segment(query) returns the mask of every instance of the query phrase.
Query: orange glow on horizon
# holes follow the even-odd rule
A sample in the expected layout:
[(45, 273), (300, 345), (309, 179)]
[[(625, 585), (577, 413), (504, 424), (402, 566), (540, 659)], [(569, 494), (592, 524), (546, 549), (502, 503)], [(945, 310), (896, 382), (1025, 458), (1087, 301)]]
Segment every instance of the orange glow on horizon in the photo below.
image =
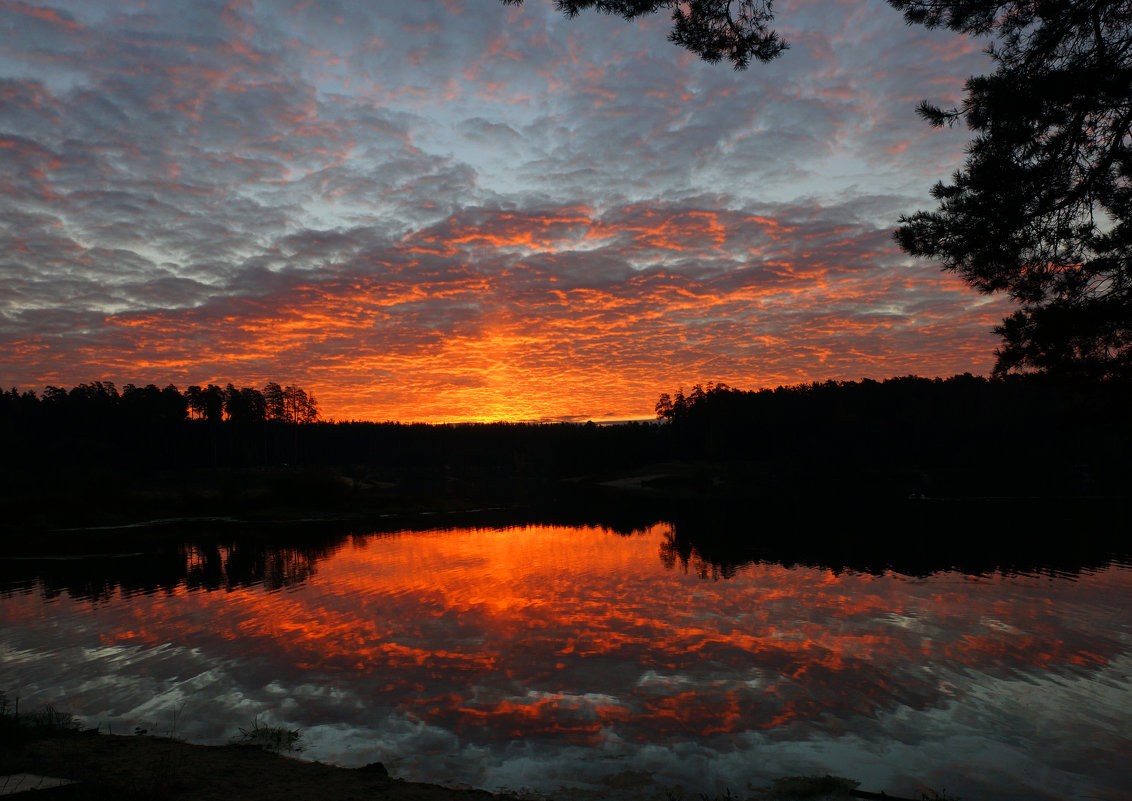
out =
[[(975, 298), (959, 279), (934, 272), (874, 268), (893, 255), (844, 225), (805, 231), (796, 223), (723, 211), (686, 213), (630, 206), (602, 214), (580, 205), (537, 213), (478, 211), (417, 232), (355, 271), (292, 279), (266, 296), (235, 297), (196, 308), (109, 313), (100, 332), (67, 345), (49, 335), (32, 335), (7, 343), (6, 354), (25, 366), (7, 378), (25, 390), (104, 379), (124, 383), (264, 385), (268, 381), (300, 385), (318, 398), (324, 419), (451, 423), (456, 422), (649, 419), (658, 394), (712, 380), (747, 390), (814, 381), (988, 373), (993, 362), (993, 325), (1003, 317), (1004, 302)], [(334, 234), (294, 242), (296, 253), (338, 252)], [(591, 259), (603, 272), (586, 275)], [(607, 278), (610, 260), (621, 266)]]
[[(295, 289), (275, 305), (257, 304), (215, 318), (193, 311), (123, 314), (105, 319), (119, 347), (83, 345), (68, 354), (59, 353), (51, 341), (36, 336), (12, 343), (9, 353), (40, 364), (36, 383), (68, 386), (90, 380), (187, 385), (213, 383), (260, 386), (271, 380), (301, 385), (319, 398), (324, 419), (429, 422), (436, 423), (504, 420), (625, 419), (648, 417), (659, 393), (713, 380), (748, 390), (825, 379), (883, 378), (908, 374), (945, 376), (972, 370), (986, 374), (991, 366), (990, 337), (977, 332), (965, 343), (946, 333), (948, 347), (931, 360), (903, 348), (900, 318), (808, 319), (806, 332), (761, 330), (760, 316), (792, 316), (818, 298), (746, 288), (723, 291), (681, 278), (641, 277), (628, 293), (616, 289), (554, 288), (529, 308), (484, 289), (480, 280), (436, 289), (399, 290), (358, 281)], [(446, 332), (432, 330), (422, 316), (397, 310), (399, 304), (487, 307), (469, 320), (453, 319)], [(996, 305), (982, 314), (987, 331), (999, 313)], [(952, 320), (925, 321), (926, 325), (955, 331)]]

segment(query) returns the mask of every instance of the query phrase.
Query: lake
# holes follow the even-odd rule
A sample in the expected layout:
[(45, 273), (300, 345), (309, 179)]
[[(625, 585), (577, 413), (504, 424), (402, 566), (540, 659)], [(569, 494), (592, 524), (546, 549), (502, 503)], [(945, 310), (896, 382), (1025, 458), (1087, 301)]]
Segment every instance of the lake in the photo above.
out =
[(966, 798), (1132, 798), (1132, 565), (1117, 559), (1069, 571), (906, 574), (767, 562), (720, 565), (676, 545), (670, 523), (629, 531), (587, 526), (532, 525), (340, 535), (283, 546), (205, 539), (143, 555), (4, 560), (0, 600), (0, 688), (27, 710), (49, 702), (113, 733), (173, 734), (194, 742), (225, 743), (254, 723), (302, 729), (302, 757), (355, 767), (378, 760), (404, 779), (558, 794), (653, 797), (677, 783), (688, 792), (745, 794), (779, 776), (830, 773), (859, 779), (863, 789), (915, 796), (928, 787)]

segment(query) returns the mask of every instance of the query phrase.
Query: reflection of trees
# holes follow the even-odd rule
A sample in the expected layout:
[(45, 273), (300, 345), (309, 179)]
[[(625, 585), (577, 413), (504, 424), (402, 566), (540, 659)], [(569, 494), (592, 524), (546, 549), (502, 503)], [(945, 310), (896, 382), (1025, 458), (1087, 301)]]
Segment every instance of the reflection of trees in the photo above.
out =
[(339, 541), (330, 546), (282, 547), (265, 547), (241, 543), (198, 545), (184, 546), (182, 550), (185, 566), (184, 585), (191, 590), (230, 590), (240, 587), (261, 585), (270, 590), (302, 584), (315, 575), (317, 562), (335, 552), (343, 542)]
[(110, 600), (118, 591), (126, 595), (141, 594), (172, 593), (182, 580), (184, 573), (184, 562), (175, 552), (163, 552), (115, 556), (91, 556), (57, 559), (0, 559), (0, 593), (10, 595), (16, 592), (31, 592), (39, 586), (44, 597), (49, 600), (65, 594), (75, 598), (98, 602)]
[[(155, 551), (150, 544), (158, 529), (120, 529), (108, 536), (126, 551), (134, 542), (142, 552), (113, 555), (86, 555), (62, 558), (56, 556), (0, 559), (0, 595), (34, 592), (38, 586), (48, 600), (65, 594), (94, 602), (110, 600), (117, 592), (125, 595), (171, 593), (180, 588), (209, 591), (259, 586), (272, 590), (301, 585), (317, 574), (318, 564), (348, 543), (369, 543), (373, 537), (415, 530), (437, 530), (440, 520), (432, 515), (414, 520), (410, 517), (390, 520), (381, 528), (371, 526), (358, 531), (332, 521), (291, 525), (229, 524), (207, 534), (191, 523), (163, 535), (167, 546)], [(528, 524), (601, 527), (617, 535), (629, 537), (646, 534), (657, 519), (638, 509), (623, 509), (614, 514), (602, 503), (588, 504), (577, 501), (552, 512), (522, 514), (511, 509), (464, 516), (452, 515), (444, 520), (447, 527), (503, 528)], [(73, 550), (82, 554), (82, 539), (43, 546), (45, 552)], [(80, 532), (102, 538), (107, 532)]]
[(1127, 537), (1129, 510), (1096, 505), (1089, 499), (1048, 499), (1036, 506), (1021, 499), (909, 500), (886, 503), (854, 503), (841, 499), (803, 505), (734, 504), (673, 508), (670, 530), (660, 548), (660, 559), (666, 568), (695, 572), (703, 578), (729, 579), (745, 564), (768, 561), (790, 567), (797, 564), (878, 574), (888, 571), (921, 576), (950, 569), (976, 575), (995, 572), (1077, 574), (1118, 561), (1132, 561), (1132, 544)]
[(732, 578), (737, 572), (743, 561), (741, 559), (735, 562), (713, 562), (706, 559), (699, 553), (693, 543), (676, 535), (675, 529), (671, 529), (660, 547), (660, 558), (666, 569), (673, 570), (679, 565), (685, 573), (692, 572), (699, 575), (701, 579), (719, 580)]
[(30, 592), (39, 586), (45, 598), (51, 599), (66, 593), (69, 597), (97, 602), (109, 600), (118, 592), (124, 595), (170, 593), (183, 586), (191, 590), (229, 590), (241, 587), (262, 586), (271, 590), (302, 584), (316, 574), (318, 562), (336, 552), (347, 541), (347, 534), (322, 535), (287, 544), (271, 544), (255, 540), (198, 541), (190, 544), (173, 545), (161, 551), (117, 556), (87, 556), (68, 559), (8, 559), (0, 563), (0, 594)]

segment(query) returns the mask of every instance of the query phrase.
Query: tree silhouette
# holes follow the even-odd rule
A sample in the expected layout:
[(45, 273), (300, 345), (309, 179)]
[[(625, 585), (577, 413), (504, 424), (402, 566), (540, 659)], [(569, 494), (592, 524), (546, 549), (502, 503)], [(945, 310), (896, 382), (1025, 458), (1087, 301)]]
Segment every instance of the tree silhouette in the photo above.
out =
[(995, 329), (1003, 338), (995, 370), (1033, 370), (1089, 377), (1132, 376), (1132, 6), (1125, 0), (1018, 2), (944, 2), (921, 0), (888, 0), (912, 23), (946, 27), (965, 34), (993, 34), (998, 44), (989, 50), (997, 69), (990, 75), (970, 78), (963, 106), (945, 111), (924, 101), (918, 111), (936, 127), (963, 121), (977, 134), (963, 168), (948, 184), (938, 183), (932, 191), (939, 209), (903, 217), (895, 238), (908, 253), (937, 259), (982, 292), (1004, 292), (1022, 306)]
[(284, 419), (293, 423), (312, 423), (317, 421), (320, 415), (317, 402), (313, 396), (305, 392), (301, 387), (289, 385), (282, 390), (284, 414)]
[[(1004, 292), (1021, 307), (994, 330), (1002, 336), (995, 372), (1035, 371), (1089, 378), (1132, 377), (1132, 3), (1119, 0), (887, 0), (910, 23), (992, 38), (993, 74), (969, 78), (962, 106), (946, 111), (923, 100), (918, 112), (934, 126), (964, 123), (976, 134), (963, 169), (931, 190), (939, 209), (901, 217), (895, 239), (908, 254), (937, 260), (982, 293)], [(630, 19), (670, 9), (674, 23), (668, 39), (713, 62), (725, 57), (739, 70), (754, 58), (765, 61), (779, 54), (786, 46), (768, 26), (773, 19), (772, 0), (556, 0), (557, 7), (571, 17), (588, 8)], [(523, 0), (500, 0), (515, 6)]]
[(308, 393), (302, 411), (302, 418), (297, 422), (308, 423), (313, 423), (318, 421), (321, 415), (318, 402), (312, 393)]
[(133, 422), (171, 423), (186, 419), (189, 400), (179, 392), (176, 386), (171, 384), (161, 389), (152, 383), (140, 388), (132, 384), (125, 385), (122, 390), (120, 406), (126, 419)]
[(682, 388), (678, 389), (674, 397), (665, 392), (660, 395), (655, 406), (655, 411), (658, 419), (673, 421), (681, 420), (694, 410), (703, 408), (711, 401), (719, 397), (738, 392), (725, 383), (709, 382), (705, 385), (698, 384), (694, 385), (691, 392), (686, 396)]
[[(618, 15), (628, 20), (670, 9), (673, 25), (668, 37), (670, 41), (695, 53), (705, 60), (714, 63), (726, 58), (737, 69), (746, 68), (752, 59), (767, 62), (781, 54), (788, 46), (769, 25), (773, 19), (772, 0), (628, 0), (555, 0), (556, 6), (568, 16), (573, 17), (583, 10), (592, 9), (601, 13)], [(506, 5), (521, 5), (524, 0), (500, 0)]]
[(209, 384), (201, 391), (202, 404), (204, 412), (204, 416), (207, 421), (213, 423), (219, 422), (223, 419), (224, 403), (224, 391), (217, 385), (213, 384)]
[(272, 420), (284, 420), (286, 416), (285, 400), (282, 386), (275, 382), (268, 382), (263, 388), (262, 393), (265, 403), (265, 411), (267, 419)]
[[(15, 388), (0, 391), (0, 423), (10, 425), (17, 421), (34, 423), (41, 422), (67, 429), (68, 436), (79, 430), (97, 428), (108, 434), (132, 429), (151, 433), (152, 425), (159, 425), (167, 429), (181, 424), (203, 420), (215, 423), (229, 422), (239, 424), (268, 420), (268, 404), (264, 392), (251, 387), (236, 388), (230, 381), (224, 389), (214, 384), (189, 386), (183, 395), (173, 383), (160, 388), (152, 382), (141, 387), (128, 382), (120, 392), (112, 381), (95, 381), (79, 384), (69, 389), (56, 386), (47, 386), (40, 397), (33, 390), (21, 393)], [(317, 422), (321, 415), (314, 395), (297, 386), (288, 386), (285, 390), (273, 381), (266, 386), (269, 395), (278, 395), (279, 410), (274, 419), (280, 422), (301, 424)]]
[(188, 407), (190, 418), (199, 420), (203, 418), (205, 414), (205, 406), (203, 398), (203, 392), (200, 386), (196, 385), (192, 385), (187, 388), (185, 395)]
[(257, 389), (246, 387), (237, 389), (232, 383), (228, 383), (224, 391), (224, 410), (229, 420), (238, 423), (259, 422), (266, 419), (266, 405), (263, 394)]
[(187, 399), (181, 394), (176, 386), (168, 383), (160, 392), (159, 417), (164, 422), (177, 422), (185, 420), (187, 416), (188, 406)]

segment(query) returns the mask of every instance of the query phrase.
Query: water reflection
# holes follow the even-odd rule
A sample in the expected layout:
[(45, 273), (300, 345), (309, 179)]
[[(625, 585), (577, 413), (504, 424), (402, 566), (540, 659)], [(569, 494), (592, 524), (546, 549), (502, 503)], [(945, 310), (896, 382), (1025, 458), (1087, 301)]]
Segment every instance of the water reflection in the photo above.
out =
[[(882, 524), (849, 536), (845, 522), (864, 512), (841, 511), (839, 521), (801, 527), (785, 518), (783, 509), (770, 510), (753, 521), (750, 510), (722, 507), (683, 509), (662, 523), (641, 514), (614, 527), (573, 523), (557, 524), (561, 528), (602, 530), (612, 535), (632, 537), (659, 530), (664, 532), (658, 558), (667, 569), (690, 570), (704, 579), (730, 579), (747, 565), (761, 563), (826, 568), (837, 574), (845, 571), (922, 576), (940, 572), (959, 572), (972, 575), (1027, 573), (1072, 576), (1114, 563), (1132, 565), (1132, 551), (1121, 529), (1108, 527), (1071, 536), (1038, 536), (1030, 529), (1017, 528), (1013, 536), (1000, 530), (991, 535), (984, 525), (958, 523), (966, 515), (978, 518), (979, 502), (954, 503), (941, 505), (911, 503), (906, 514), (888, 509)], [(49, 600), (65, 593), (71, 597), (101, 602), (121, 592), (127, 595), (174, 592), (179, 586), (201, 591), (256, 586), (279, 589), (301, 583), (317, 573), (319, 563), (349, 544), (362, 547), (374, 537), (412, 533), (411, 529), (357, 532), (332, 522), (280, 529), (243, 525), (203, 531), (186, 530), (183, 540), (128, 553), (87, 555), (81, 557), (27, 556), (0, 559), (0, 596), (39, 589)], [(921, 525), (925, 514), (935, 521), (934, 528)], [(602, 571), (600, 559), (593, 568)]]
[[(1054, 573), (1069, 576), (1116, 562), (1132, 565), (1132, 546), (1122, 508), (1110, 509), (1089, 499), (1064, 499), (1026, 505), (1017, 499), (914, 499), (892, 504), (827, 504), (818, 499), (813, 508), (784, 505), (763, 507), (755, 514), (745, 506), (722, 505), (674, 509), (662, 560), (693, 567), (705, 576), (728, 577), (744, 564), (766, 562), (881, 574), (893, 572), (911, 576), (926, 576), (946, 570), (970, 574)], [(1058, 518), (1074, 521), (1064, 526), (1052, 524)]]
[(348, 541), (344, 535), (319, 536), (293, 544), (274, 544), (256, 541), (206, 539), (191, 543), (175, 544), (153, 551), (68, 557), (31, 557), (9, 558), (0, 562), (0, 594), (40, 591), (47, 601), (65, 594), (72, 598), (102, 602), (121, 595), (174, 593), (180, 589), (213, 591), (260, 586), (273, 590), (304, 583), (316, 573), (318, 563), (332, 555)]
[(218, 741), (256, 716), (306, 730), (313, 758), (356, 764), (382, 759), (410, 778), (554, 789), (558, 784), (597, 783), (605, 774), (633, 769), (709, 790), (796, 772), (840, 772), (895, 792), (911, 792), (912, 776), (969, 795), (1070, 797), (1086, 790), (1102, 797), (1130, 777), (1114, 755), (1132, 746), (1132, 727), (1120, 711), (1131, 705), (1131, 572), (1117, 565), (1082, 570), (1073, 580), (1042, 576), (942, 572), (925, 577), (762, 562), (729, 565), (704, 556), (667, 523), (626, 537), (597, 527), (536, 526), (333, 537), (305, 549), (242, 545), (187, 546), (161, 560), (156, 579), (128, 559), (64, 565), (62, 576), (11, 577), (0, 610), (0, 688), (76, 708), (93, 723), (112, 721), (118, 731), (149, 723), (185, 702), (181, 734)]

